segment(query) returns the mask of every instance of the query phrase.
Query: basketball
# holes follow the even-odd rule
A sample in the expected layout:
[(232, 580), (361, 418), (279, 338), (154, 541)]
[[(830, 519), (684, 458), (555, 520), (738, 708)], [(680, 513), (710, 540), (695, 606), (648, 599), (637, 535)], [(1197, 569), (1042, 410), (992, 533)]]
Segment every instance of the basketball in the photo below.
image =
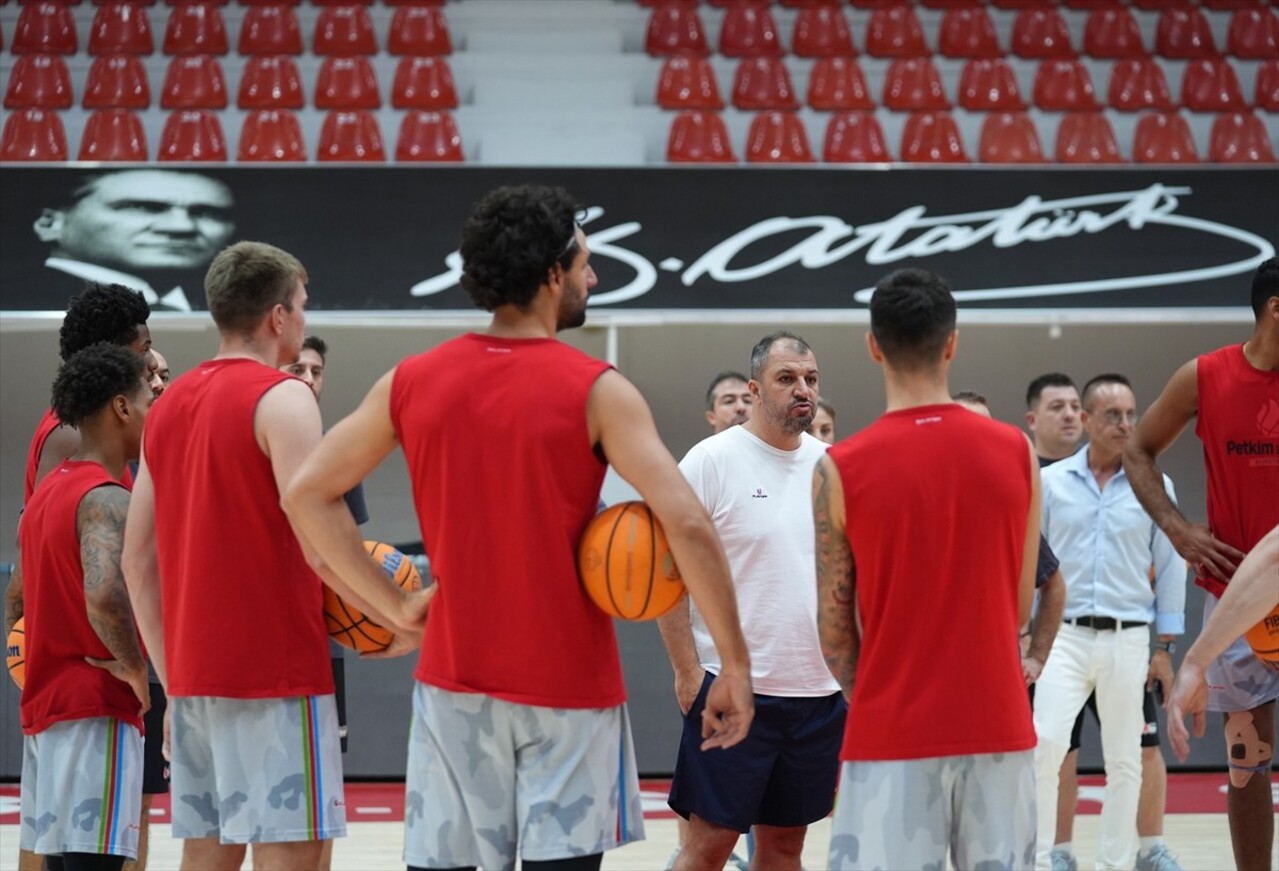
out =
[[(392, 641), (394, 633), (377, 623), (354, 606), (344, 601), (330, 587), (324, 586), (324, 616), (329, 636), (343, 646), (362, 653), (376, 652), (386, 649)], [(365, 548), (392, 581), (404, 590), (419, 590), (423, 587), (420, 574), (409, 558), (389, 544), (372, 541), (364, 541)]]
[(1244, 634), (1247, 641), (1257, 656), (1272, 670), (1279, 671), (1279, 607), (1276, 607), (1270, 614)]
[(25, 677), (25, 641), (24, 622), (23, 618), (19, 618), (15, 623), (7, 638), (6, 647), (6, 663), (10, 676), (19, 688), (23, 688)]
[(632, 621), (652, 620), (672, 609), (684, 595), (685, 588), (660, 523), (644, 502), (630, 501), (608, 507), (591, 520), (581, 538), (578, 553), (579, 574), (587, 594), (596, 605), (611, 616)]

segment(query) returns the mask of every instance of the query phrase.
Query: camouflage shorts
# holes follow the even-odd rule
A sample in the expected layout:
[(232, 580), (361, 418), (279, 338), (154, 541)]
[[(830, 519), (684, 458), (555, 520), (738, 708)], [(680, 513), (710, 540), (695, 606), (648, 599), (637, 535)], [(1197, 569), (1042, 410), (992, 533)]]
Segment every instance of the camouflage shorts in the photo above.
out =
[[(1279, 672), (1269, 667), (1257, 657), (1245, 638), (1239, 637), (1219, 657), (1211, 662), (1206, 672), (1208, 688), (1207, 710), (1219, 712), (1234, 712), (1247, 711), (1279, 698)], [(1205, 625), (1219, 601), (1214, 595), (1204, 595), (1203, 621)]]

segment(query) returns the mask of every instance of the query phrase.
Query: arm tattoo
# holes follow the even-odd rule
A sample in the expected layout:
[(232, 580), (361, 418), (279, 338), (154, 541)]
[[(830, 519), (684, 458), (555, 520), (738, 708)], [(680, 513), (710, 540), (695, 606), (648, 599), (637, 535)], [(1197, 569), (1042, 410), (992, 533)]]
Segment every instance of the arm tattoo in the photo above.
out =
[(135, 622), (121, 567), (125, 523), (129, 502), (129, 492), (120, 487), (104, 486), (91, 491), (81, 501), (77, 515), (87, 612), (92, 628), (116, 660), (130, 669), (140, 668), (143, 663)]
[(833, 521), (830, 487), (830, 470), (826, 463), (819, 463), (816, 469), (813, 494), (813, 510), (816, 541), (816, 556), (818, 595), (818, 632), (825, 662), (839, 684), (846, 698), (850, 698), (854, 682), (859, 643), (855, 619), (856, 573), (852, 554), (846, 535)]

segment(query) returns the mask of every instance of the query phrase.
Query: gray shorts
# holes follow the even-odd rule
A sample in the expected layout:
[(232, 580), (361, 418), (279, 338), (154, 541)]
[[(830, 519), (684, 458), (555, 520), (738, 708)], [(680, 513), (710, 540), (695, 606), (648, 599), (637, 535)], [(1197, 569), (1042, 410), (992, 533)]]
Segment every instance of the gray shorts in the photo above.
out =
[(405, 860), (408, 865), (426, 868), (482, 867), (488, 871), (515, 868), (517, 854), (525, 860), (544, 861), (598, 853), (644, 838), (644, 825), (627, 706), (604, 709), (567, 709), (520, 705), (477, 694), (451, 692), (417, 682), (414, 689), (406, 787)]
[(143, 739), (137, 728), (112, 718), (103, 717), (60, 722), (37, 734), (24, 737), (20, 796), (21, 807), (20, 848), (38, 854), (58, 854), (70, 852), (116, 855), (136, 860), (140, 827), (143, 773)]
[(894, 761), (844, 762), (833, 821), (828, 865), (829, 869), (920, 868), (946, 868), (947, 851), (955, 868), (1018, 869), (1035, 867), (1036, 818), (1033, 750), (1007, 754), (987, 754)]
[[(1219, 712), (1234, 712), (1247, 711), (1279, 698), (1279, 672), (1270, 668), (1257, 657), (1245, 638), (1239, 637), (1218, 658), (1211, 662), (1206, 672), (1206, 681), (1208, 685), (1208, 710)], [(1206, 624), (1219, 599), (1209, 594), (1204, 597), (1203, 620)]]
[(346, 836), (346, 820), (336, 707), (331, 695), (264, 699), (239, 699), (215, 697), (171, 697), (171, 795), (173, 835), (177, 838), (217, 838), (225, 844), (313, 841)]

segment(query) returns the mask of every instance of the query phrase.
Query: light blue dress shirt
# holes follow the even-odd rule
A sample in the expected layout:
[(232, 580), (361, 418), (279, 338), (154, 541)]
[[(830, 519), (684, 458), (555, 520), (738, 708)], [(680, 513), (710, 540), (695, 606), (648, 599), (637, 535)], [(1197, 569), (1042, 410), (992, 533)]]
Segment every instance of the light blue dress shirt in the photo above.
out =
[[(1042, 470), (1042, 529), (1059, 561), (1068, 591), (1063, 620), (1087, 616), (1111, 617), (1117, 620), (1153, 623), (1159, 635), (1179, 635), (1185, 632), (1184, 608), (1187, 567), (1168, 539), (1141, 506), (1122, 468), (1101, 490), (1087, 463), (1088, 449), (1086, 445), (1075, 454)], [(1165, 490), (1175, 503), (1176, 499), (1171, 479), (1163, 475)], [(1152, 563), (1156, 572), (1152, 590), (1149, 573)]]

